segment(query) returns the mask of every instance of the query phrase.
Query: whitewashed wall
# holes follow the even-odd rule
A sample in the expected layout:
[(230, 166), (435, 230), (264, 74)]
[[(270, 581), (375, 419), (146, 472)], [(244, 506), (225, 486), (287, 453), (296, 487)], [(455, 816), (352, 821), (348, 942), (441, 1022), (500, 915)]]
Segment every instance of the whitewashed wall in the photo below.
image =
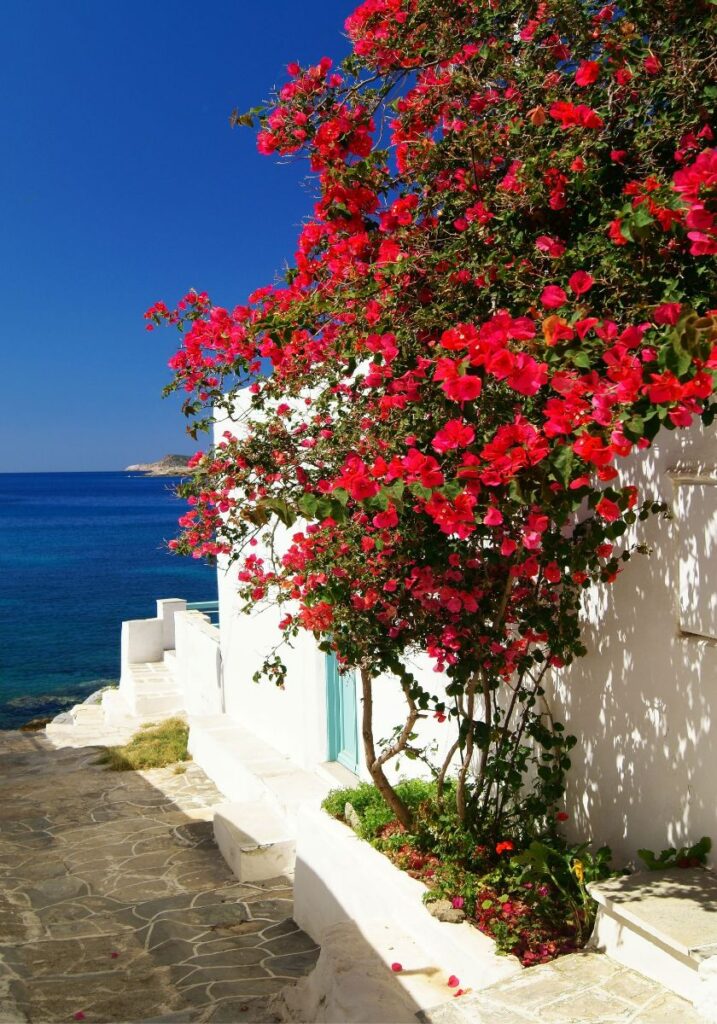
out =
[[(219, 565), (219, 599), (225, 713), (306, 767), (327, 761), (326, 668), (325, 657), (310, 634), (302, 632), (292, 648), (282, 647), (280, 654), (288, 670), (285, 689), (281, 690), (265, 679), (255, 684), (251, 678), (281, 637), (277, 624), (284, 613), (272, 608), (264, 608), (249, 614), (242, 612), (237, 594), (237, 566), (229, 566), (224, 558)], [(390, 738), (396, 725), (402, 725), (405, 720), (405, 701), (397, 680), (382, 676), (375, 681), (374, 714), (374, 733), (377, 741)], [(439, 755), (450, 747), (449, 729), (429, 717), (419, 723), (417, 745), (437, 743)], [(410, 666), (431, 693), (443, 694), (441, 677), (433, 673), (426, 658)], [(426, 773), (420, 762), (402, 757), (397, 768), (392, 764), (392, 774), (408, 777)], [(238, 429), (226, 418), (215, 425), (215, 436), (218, 441), (224, 431)], [(294, 529), (277, 531), (277, 547), (302, 525), (298, 524)], [(360, 698), (356, 703), (360, 719)], [(362, 752), (359, 720), (359, 748)], [(248, 400), (242, 395), (241, 405)], [(364, 767), (362, 774), (368, 778)]]
[(174, 618), (174, 627), (176, 651), (175, 666), (176, 680), (182, 692), (186, 711), (191, 715), (208, 715), (221, 714), (223, 710), (222, 681), (222, 667), (218, 629), (210, 623), (208, 617), (195, 610), (177, 612)]
[[(633, 860), (638, 846), (657, 848), (695, 841), (707, 833), (717, 841), (717, 638), (717, 556), (717, 431), (696, 426), (687, 431), (667, 433), (650, 450), (622, 463), (621, 481), (637, 485), (641, 495), (674, 503), (675, 520), (653, 519), (637, 525), (634, 537), (654, 547), (651, 556), (635, 556), (615, 585), (591, 594), (585, 609), (588, 655), (556, 678), (550, 700), (555, 712), (579, 738), (569, 782), (568, 803), (572, 833), (611, 844), (619, 861)], [(303, 633), (293, 649), (281, 652), (289, 671), (285, 691), (267, 682), (253, 683), (252, 676), (277, 640), (279, 613), (270, 609), (243, 615), (237, 597), (236, 569), (221, 566), (219, 573), (220, 619), (226, 713), (306, 767), (327, 760), (325, 661), (311, 636)], [(385, 739), (403, 718), (403, 697), (394, 679), (376, 680), (375, 737)], [(448, 730), (430, 718), (418, 724), (419, 743), (437, 743), (437, 756), (448, 747)], [(416, 670), (430, 692), (442, 693), (442, 681), (425, 662)], [(397, 774), (409, 776), (423, 772), (420, 763), (402, 759)], [(226, 422), (217, 425), (218, 436), (228, 427)]]
[(661, 518), (637, 524), (633, 534), (653, 547), (651, 556), (636, 555), (614, 585), (589, 596), (586, 603), (586, 643), (589, 653), (557, 678), (553, 698), (555, 713), (580, 740), (573, 752), (568, 801), (572, 832), (612, 845), (618, 862), (632, 860), (640, 847), (656, 849), (693, 842), (709, 834), (717, 844), (717, 642), (709, 637), (717, 637), (717, 430), (698, 425), (686, 431), (667, 433), (650, 450), (624, 462), (620, 481), (638, 486), (641, 497), (654, 497), (673, 504), (676, 517), (670, 523)]

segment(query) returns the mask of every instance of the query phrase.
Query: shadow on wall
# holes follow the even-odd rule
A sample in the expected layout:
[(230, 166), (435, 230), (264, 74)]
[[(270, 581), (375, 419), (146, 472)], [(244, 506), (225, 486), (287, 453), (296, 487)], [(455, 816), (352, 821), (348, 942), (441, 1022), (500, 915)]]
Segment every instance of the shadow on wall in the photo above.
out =
[(568, 807), (573, 835), (612, 845), (616, 865), (634, 861), (638, 847), (657, 849), (694, 843), (705, 834), (717, 839), (717, 642), (683, 631), (683, 626), (715, 633), (717, 598), (713, 592), (717, 543), (717, 432), (699, 425), (685, 432), (669, 434), (650, 450), (625, 463), (619, 483), (637, 485), (639, 499), (665, 500), (676, 512), (672, 522), (656, 517), (639, 524), (625, 537), (653, 548), (650, 556), (635, 554), (615, 584), (586, 594), (584, 638), (589, 654), (556, 676), (551, 703), (556, 714), (578, 738), (568, 782)]

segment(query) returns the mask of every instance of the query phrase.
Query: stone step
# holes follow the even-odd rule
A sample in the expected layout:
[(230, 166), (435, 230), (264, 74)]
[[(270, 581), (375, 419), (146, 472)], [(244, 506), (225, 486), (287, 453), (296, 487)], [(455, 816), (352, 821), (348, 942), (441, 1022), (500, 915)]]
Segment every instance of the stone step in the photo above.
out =
[(304, 769), (249, 731), (225, 716), (190, 716), (190, 730), (189, 749), (194, 759), (230, 801), (241, 802), (265, 801), (286, 819), (293, 828), (298, 811), (306, 805), (317, 806), (333, 787), (330, 781)]
[(105, 720), (101, 704), (90, 705), (84, 704), (79, 704), (71, 708), (70, 713), (73, 720), (76, 724), (88, 724), (101, 723)]
[(134, 715), (140, 718), (155, 717), (160, 718), (171, 717), (183, 711), (183, 704), (180, 695), (173, 691), (157, 692), (135, 695), (133, 706)]
[(239, 881), (246, 882), (260, 881), (284, 875), (293, 871), (296, 851), (296, 842), (284, 817), (280, 815), (265, 801), (227, 802), (214, 810), (214, 835), (220, 851)]
[[(717, 986), (717, 874), (710, 870), (676, 868), (658, 872), (643, 872), (592, 884), (589, 891), (598, 904), (598, 915), (590, 945), (622, 964), (656, 981), (686, 999), (702, 1001), (707, 987)], [(717, 1009), (717, 987), (712, 998)]]
[(120, 686), (120, 694), (131, 715), (140, 718), (166, 718), (183, 711), (184, 702), (182, 693), (178, 686), (170, 669), (164, 662), (135, 663), (125, 669)]

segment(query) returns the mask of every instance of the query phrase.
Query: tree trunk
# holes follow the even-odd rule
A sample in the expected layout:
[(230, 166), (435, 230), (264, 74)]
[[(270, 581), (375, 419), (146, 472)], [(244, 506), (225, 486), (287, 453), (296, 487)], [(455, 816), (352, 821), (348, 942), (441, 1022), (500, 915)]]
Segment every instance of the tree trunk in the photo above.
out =
[(374, 783), (383, 798), (394, 813), (398, 821), (407, 831), (411, 831), (413, 824), (412, 813), (391, 785), (383, 770), (383, 762), (377, 758), (373, 733), (373, 705), (372, 678), (369, 672), (362, 668), (361, 676), (363, 700), (362, 733), (367, 767)]

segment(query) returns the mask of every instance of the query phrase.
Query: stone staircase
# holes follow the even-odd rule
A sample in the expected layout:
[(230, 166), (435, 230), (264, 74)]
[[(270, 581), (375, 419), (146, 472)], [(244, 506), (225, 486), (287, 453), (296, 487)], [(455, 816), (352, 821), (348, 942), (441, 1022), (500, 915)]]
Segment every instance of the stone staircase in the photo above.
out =
[(151, 719), (168, 717), (183, 711), (183, 696), (176, 682), (173, 667), (172, 652), (165, 652), (164, 660), (160, 662), (149, 662), (131, 665), (123, 676), (121, 687), (123, 695), (131, 714), (135, 717)]

